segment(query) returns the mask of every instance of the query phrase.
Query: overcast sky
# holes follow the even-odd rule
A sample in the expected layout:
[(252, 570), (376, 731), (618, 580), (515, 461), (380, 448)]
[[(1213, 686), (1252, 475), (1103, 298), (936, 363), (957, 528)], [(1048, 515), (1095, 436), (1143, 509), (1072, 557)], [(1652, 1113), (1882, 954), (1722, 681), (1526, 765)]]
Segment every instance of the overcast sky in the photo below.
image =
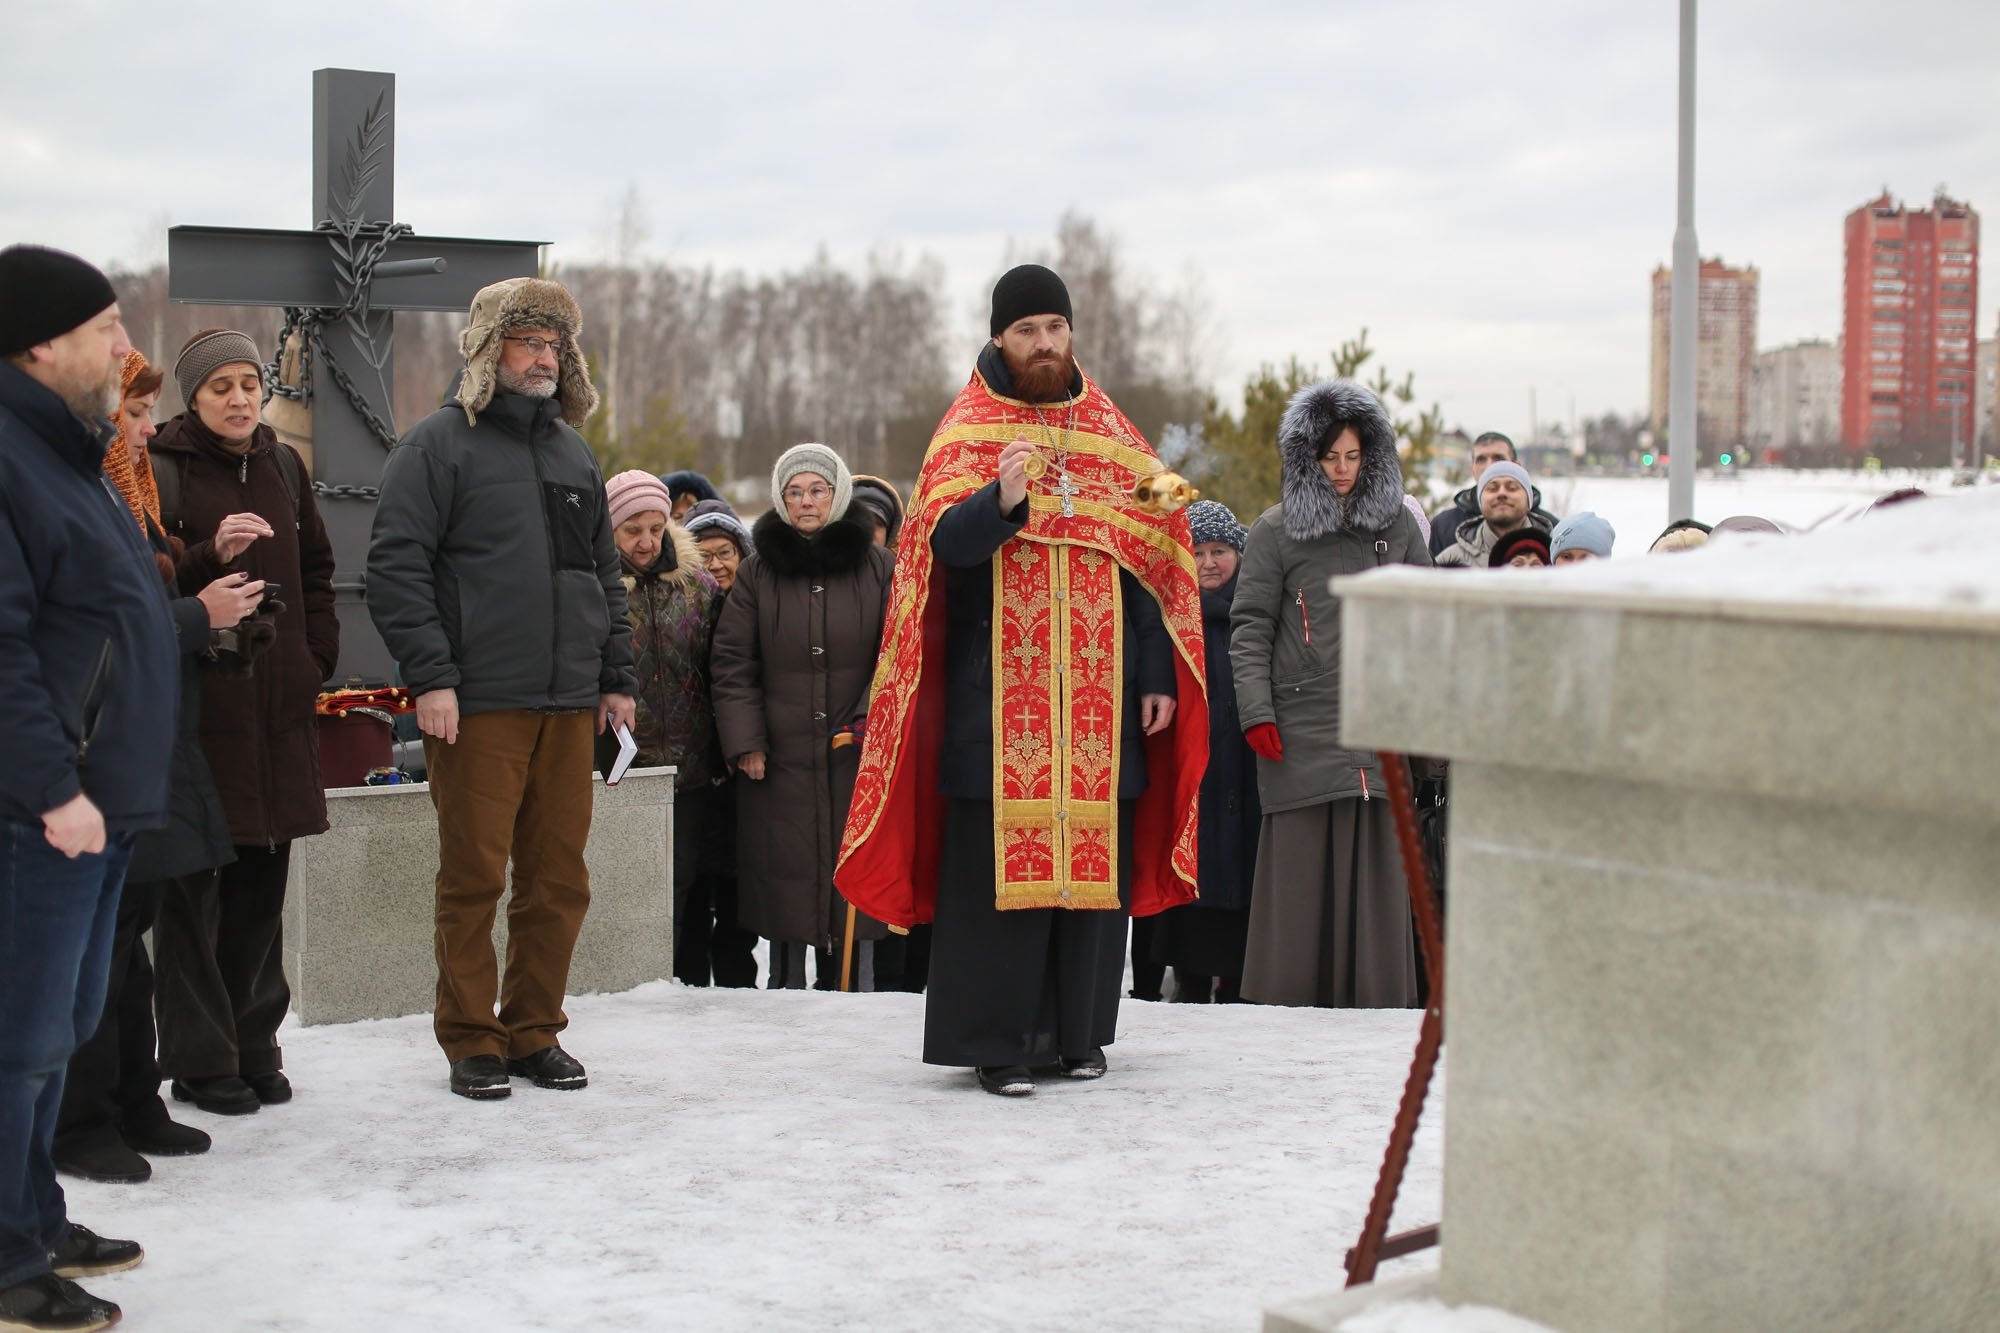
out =
[[(1213, 314), (1209, 368), (1232, 401), (1258, 362), (1319, 357), (1365, 324), (1385, 360), (1468, 429), (1525, 429), (1531, 388), (1544, 420), (1646, 406), (1649, 272), (1670, 257), (1674, 218), (1677, 6), (1562, 0), (1491, 4), (1408, 0), (1050, 5), (869, 2), (781, 5), (355, 3), (271, 8), (78, 0), (9, 10), (0, 58), (0, 241), (35, 239), (129, 266), (164, 256), (164, 223), (310, 225), (310, 71), (328, 65), (398, 74), (397, 217), (433, 234), (550, 239), (557, 261), (601, 257), (619, 200), (636, 185), (651, 221), (649, 256), (756, 271), (804, 265), (821, 245), (846, 264), (885, 248), (944, 262), (972, 357), (976, 310), (1009, 242), (1040, 244), (1072, 206), (1113, 232), (1137, 272), (1164, 287), (1197, 273)], [(2000, 5), (1987, 0), (1739, 0), (1702, 9), (1697, 222), (1703, 254), (1761, 268), (1760, 346), (1840, 333), (1842, 216), (1886, 186), (1915, 206), (1939, 186), (2000, 217)], [(1992, 338), (2000, 279), (1989, 265), (1976, 328)], [(1086, 366), (1091, 312), (1077, 310)]]

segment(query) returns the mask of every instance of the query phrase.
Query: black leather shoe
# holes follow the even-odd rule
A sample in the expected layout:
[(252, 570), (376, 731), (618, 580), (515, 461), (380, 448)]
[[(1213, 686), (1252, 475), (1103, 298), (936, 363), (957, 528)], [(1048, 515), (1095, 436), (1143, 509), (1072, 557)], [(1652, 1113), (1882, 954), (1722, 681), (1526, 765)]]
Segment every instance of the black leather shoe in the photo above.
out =
[(257, 1094), (239, 1077), (231, 1075), (209, 1078), (174, 1080), (170, 1087), (175, 1100), (193, 1104), (199, 1109), (220, 1115), (241, 1115), (255, 1113), (261, 1107)]
[(115, 1128), (106, 1125), (100, 1129), (55, 1140), (52, 1149), (52, 1161), (58, 1172), (83, 1179), (105, 1183), (127, 1184), (144, 1182), (150, 1178), (153, 1169), (146, 1159), (128, 1145)]
[(50, 1255), (52, 1269), (58, 1277), (71, 1278), (108, 1274), (136, 1268), (143, 1260), (143, 1249), (137, 1242), (101, 1237), (80, 1225), (70, 1221), (65, 1239)]
[(291, 1101), (293, 1094), (293, 1088), (283, 1071), (272, 1071), (267, 1073), (243, 1076), (242, 1081), (249, 1086), (259, 1103), (263, 1105), (279, 1104)]
[(137, 1152), (158, 1156), (189, 1156), (207, 1152), (213, 1144), (210, 1135), (198, 1129), (162, 1116), (158, 1121), (120, 1124), (120, 1133), (125, 1144)]
[(1107, 1060), (1101, 1048), (1093, 1048), (1089, 1054), (1078, 1059), (1063, 1058), (1061, 1064), (1064, 1075), (1070, 1079), (1083, 1080), (1091, 1080), (1103, 1077), (1107, 1070)]
[(451, 1064), (450, 1090), (457, 1095), (477, 1100), (504, 1099), (512, 1093), (505, 1064), (498, 1055), (482, 1054), (467, 1057)]
[(71, 1281), (51, 1273), (39, 1275), (0, 1290), (0, 1328), (88, 1333), (109, 1327), (121, 1318), (118, 1305), (93, 1296)]
[(979, 1067), (976, 1072), (980, 1086), (986, 1091), (996, 1095), (1014, 1097), (1030, 1095), (1035, 1090), (1031, 1072), (1024, 1066), (1014, 1065), (1001, 1067)]
[(561, 1090), (575, 1090), (587, 1086), (587, 1076), (583, 1066), (557, 1044), (520, 1059), (509, 1059), (506, 1063), (507, 1074), (528, 1078), (538, 1087)]

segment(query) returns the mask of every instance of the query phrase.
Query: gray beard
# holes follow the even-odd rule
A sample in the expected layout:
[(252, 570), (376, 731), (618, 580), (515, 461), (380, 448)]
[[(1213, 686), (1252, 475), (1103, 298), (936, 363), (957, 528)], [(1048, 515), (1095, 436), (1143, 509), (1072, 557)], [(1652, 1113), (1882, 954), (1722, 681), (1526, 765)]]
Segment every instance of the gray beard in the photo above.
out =
[(65, 390), (60, 395), (65, 403), (77, 417), (94, 426), (107, 424), (117, 411), (120, 404), (119, 383), (116, 378), (109, 378), (104, 382), (96, 385)]
[(553, 376), (545, 379), (532, 376), (525, 372), (512, 372), (503, 366), (497, 369), (498, 382), (503, 391), (533, 398), (544, 399), (554, 396), (558, 387), (558, 378)]

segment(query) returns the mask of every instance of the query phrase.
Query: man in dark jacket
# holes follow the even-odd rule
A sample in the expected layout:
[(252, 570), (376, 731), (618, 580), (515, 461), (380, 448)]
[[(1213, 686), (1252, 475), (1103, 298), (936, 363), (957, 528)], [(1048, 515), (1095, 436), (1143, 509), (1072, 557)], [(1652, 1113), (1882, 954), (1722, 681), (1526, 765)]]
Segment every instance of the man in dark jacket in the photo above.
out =
[[(558, 1044), (569, 963), (590, 897), (584, 857), (592, 810), (593, 731), (633, 723), (635, 678), (626, 600), (602, 475), (578, 430), (598, 404), (576, 341), (582, 316), (570, 292), (554, 282), (520, 277), (489, 286), (476, 295), (460, 347), (468, 363), (453, 400), (417, 424), (392, 453), (385, 469), (368, 564), (370, 613), (416, 699), (440, 835), (435, 944), (440, 970), (433, 1030), (451, 1065), (451, 1091), (477, 1100), (508, 1096), (512, 1074), (549, 1088), (582, 1088), (585, 1069)], [(506, 977), (500, 981), (490, 931), (513, 862)]]
[[(1488, 431), (1474, 439), (1471, 450), (1472, 485), (1460, 490), (1452, 502), (1432, 516), (1429, 549), (1434, 559), (1453, 543), (1460, 527), (1466, 522), (1481, 517), (1477, 491), (1486, 470), (1492, 463), (1500, 461), (1518, 462), (1514, 444), (1508, 436), (1496, 431)], [(1543, 508), (1539, 489), (1534, 489), (1530, 498), (1530, 517), (1533, 525), (1547, 530), (1554, 527), (1557, 518)]]
[(50, 1156), (68, 1059), (96, 1027), (104, 997), (114, 920), (135, 835), (164, 821), (174, 720), (175, 636), (156, 563), (100, 473), (128, 341), (109, 281), (87, 262), (63, 252), (18, 244), (0, 252), (0, 754), (0, 1080), (0, 1322), (11, 1328), (98, 1328), (118, 1319), (118, 1307), (85, 1293), (69, 1277), (129, 1269), (143, 1258), (137, 1243), (103, 1239), (69, 1222)]

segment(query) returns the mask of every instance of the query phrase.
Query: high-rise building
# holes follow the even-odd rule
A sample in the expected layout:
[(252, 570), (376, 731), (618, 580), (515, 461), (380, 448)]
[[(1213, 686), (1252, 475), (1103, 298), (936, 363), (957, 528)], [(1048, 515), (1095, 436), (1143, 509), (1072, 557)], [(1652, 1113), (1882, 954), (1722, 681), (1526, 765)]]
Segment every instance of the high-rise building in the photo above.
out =
[(1755, 449), (1834, 451), (1840, 443), (1842, 365), (1839, 345), (1816, 338), (1759, 353), (1753, 363), (1749, 439)]
[(1974, 365), (1978, 284), (1979, 216), (1969, 205), (1938, 192), (1930, 209), (1908, 210), (1885, 189), (1880, 196), (1847, 214), (1843, 349), (1842, 442), (1848, 452), (1873, 454), (1891, 462), (1939, 465), (1964, 456), (1976, 430)]
[[(1759, 274), (1756, 266), (1731, 267), (1719, 259), (1702, 259), (1698, 278), (1696, 407), (1699, 445), (1707, 455), (1744, 448), (1749, 435), (1751, 374), (1756, 352)], [(1651, 424), (1656, 436), (1668, 441), (1671, 371), (1671, 267), (1657, 266), (1652, 276)]]

